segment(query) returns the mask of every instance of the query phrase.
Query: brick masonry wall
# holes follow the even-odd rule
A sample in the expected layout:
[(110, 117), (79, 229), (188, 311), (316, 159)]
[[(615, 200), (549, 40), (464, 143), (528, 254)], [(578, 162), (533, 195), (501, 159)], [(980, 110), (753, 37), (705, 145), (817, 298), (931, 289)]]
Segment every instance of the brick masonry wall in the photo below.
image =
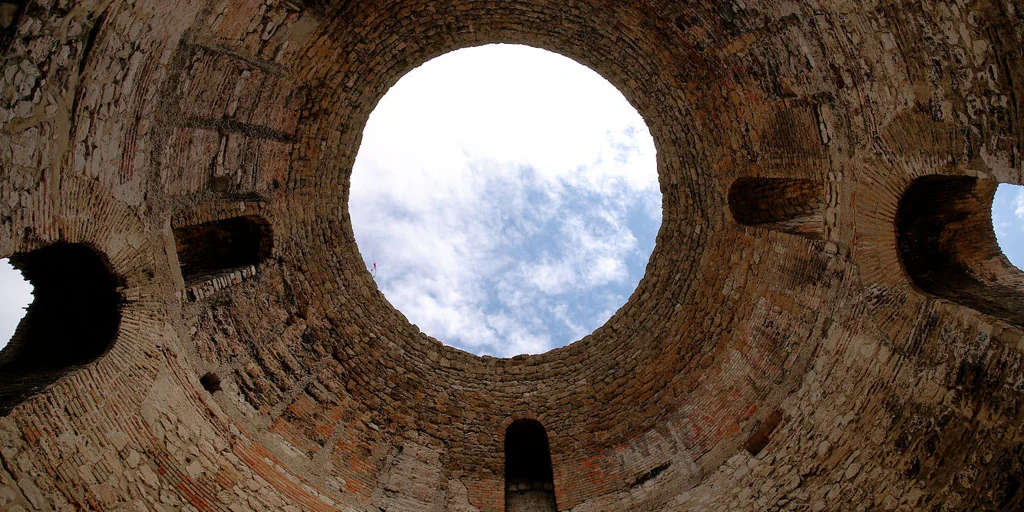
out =
[[(111, 351), (27, 400), (0, 421), (0, 510), (403, 510), (500, 511), (504, 508), (503, 437), (514, 419), (537, 418), (548, 434), (559, 510), (1016, 510), (1024, 503), (1022, 331), (1018, 325), (916, 289), (900, 265), (894, 223), (902, 192), (920, 175), (944, 174), (1020, 184), (1024, 24), (1020, 5), (996, 0), (871, 5), (860, 2), (478, 1), (130, 0), (15, 3), (0, 3), (0, 256), (28, 251), (61, 240), (87, 244), (104, 254), (125, 284), (121, 326)], [(620, 89), (645, 118), (656, 141), (664, 220), (645, 276), (629, 301), (601, 329), (569, 346), (542, 355), (501, 359), (461, 353), (421, 333), (383, 298), (361, 261), (347, 214), (348, 180), (365, 122), (377, 101), (406, 71), (448, 50), (490, 42), (518, 42), (557, 51), (595, 69)], [(171, 228), (257, 214), (274, 229), (273, 254), (256, 266), (186, 290)], [(732, 182), (745, 177), (811, 180), (822, 225), (813, 238), (733, 221), (726, 198)], [(763, 449), (754, 456), (743, 446), (779, 415)], [(208, 371), (219, 375), (223, 390), (210, 394), (198, 382)]]

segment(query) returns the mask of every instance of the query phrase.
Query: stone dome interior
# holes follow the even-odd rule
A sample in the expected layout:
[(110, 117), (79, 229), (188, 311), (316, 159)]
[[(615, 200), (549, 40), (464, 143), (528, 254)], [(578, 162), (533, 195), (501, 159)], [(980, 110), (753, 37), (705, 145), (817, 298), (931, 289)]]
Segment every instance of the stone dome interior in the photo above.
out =
[[(55, 301), (32, 307), (0, 361), (0, 510), (356, 510), (360, 511), (893, 510), (1017, 510), (1024, 506), (1022, 316), (1024, 277), (999, 251), (988, 214), (997, 183), (1024, 183), (1020, 97), (1024, 81), (1024, 10), (1005, 1), (898, 3), (623, 0), (543, 1), (123, 0), (0, 0), (0, 257), (9, 257), (39, 289), (50, 288)], [(385, 92), (409, 70), (450, 50), (496, 42), (525, 44), (554, 51), (592, 68), (617, 87), (644, 118), (655, 141), (664, 217), (646, 273), (630, 299), (604, 326), (569, 346), (535, 356), (479, 357), (443, 345), (411, 325), (379, 292), (355, 245), (347, 207), (352, 166), (368, 116)]]

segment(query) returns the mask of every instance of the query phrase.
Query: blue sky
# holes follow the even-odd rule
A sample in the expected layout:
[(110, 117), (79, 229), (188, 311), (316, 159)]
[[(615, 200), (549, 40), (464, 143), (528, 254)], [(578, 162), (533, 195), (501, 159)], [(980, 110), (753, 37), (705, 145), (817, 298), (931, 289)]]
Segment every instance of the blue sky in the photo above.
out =
[(589, 69), (561, 55), (523, 46), (491, 45), (450, 52), (408, 73), (387, 93), (370, 117), (353, 171), (349, 208), (357, 242), (368, 268), (377, 263), (376, 282), (388, 300), (424, 332), (448, 344), (472, 353), (507, 357), (524, 353), (540, 353), (579, 339), (603, 324), (629, 298), (645, 271), (661, 219), (661, 195), (658, 187), (654, 143), (641, 117), (612, 85)]
[(1024, 187), (1002, 184), (998, 188), (994, 199), (992, 211), (993, 225), (997, 239), (1001, 248), (1011, 263), (1020, 268), (1024, 268)]

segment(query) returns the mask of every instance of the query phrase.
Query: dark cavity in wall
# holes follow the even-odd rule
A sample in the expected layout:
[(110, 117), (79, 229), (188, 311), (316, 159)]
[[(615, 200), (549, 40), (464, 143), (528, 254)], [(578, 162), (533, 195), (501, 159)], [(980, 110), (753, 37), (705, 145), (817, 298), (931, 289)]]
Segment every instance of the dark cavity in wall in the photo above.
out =
[(105, 20), (105, 13), (101, 13), (93, 22), (93, 24), (84, 43), (79, 63), (79, 75), (83, 74), (87, 65), (89, 57)]
[(176, 228), (173, 231), (183, 279), (188, 283), (195, 282), (240, 268), (258, 264), (270, 256), (273, 248), (273, 238), (271, 226), (266, 220), (258, 216), (243, 216)]
[(6, 1), (0, 0), (0, 42), (9, 43), (12, 36), (16, 30), (19, 22), (28, 4), (24, 0), (18, 1)]
[(524, 419), (513, 422), (507, 429), (505, 439), (505, 477), (506, 483), (505, 506), (506, 512), (557, 512), (554, 489), (553, 472), (548, 441), (545, 430), (539, 421)]
[(649, 481), (650, 481), (656, 478), (671, 466), (671, 462), (667, 462), (653, 468), (645, 473), (637, 477), (630, 486), (632, 488), (638, 487)]
[(743, 446), (751, 455), (756, 456), (764, 449), (771, 440), (771, 436), (782, 420), (783, 416), (782, 411), (776, 410), (765, 419)]
[(822, 182), (808, 179), (784, 178), (758, 178), (744, 177), (734, 181), (729, 190), (728, 201), (733, 218), (739, 223), (744, 225), (781, 231), (814, 239), (821, 239), (824, 231), (824, 187)]
[(66, 374), (95, 360), (107, 352), (113, 344), (120, 324), (122, 299), (118, 289), (122, 283), (113, 273), (104, 256), (90, 248), (79, 244), (57, 243), (31, 252), (12, 255), (10, 261), (34, 287), (34, 298), (10, 342), (0, 353), (0, 415), (7, 415), (12, 408)]
[(221, 380), (217, 374), (212, 372), (208, 372), (201, 377), (200, 380), (201, 385), (210, 393), (213, 393), (222, 390), (221, 384)]
[(934, 175), (918, 178), (909, 185), (900, 201), (896, 218), (898, 252), (906, 274), (917, 288), (927, 294), (947, 300), (1020, 326), (1024, 326), (1024, 275), (1006, 259), (996, 240), (991, 218), (992, 203), (998, 183), (971, 177)]

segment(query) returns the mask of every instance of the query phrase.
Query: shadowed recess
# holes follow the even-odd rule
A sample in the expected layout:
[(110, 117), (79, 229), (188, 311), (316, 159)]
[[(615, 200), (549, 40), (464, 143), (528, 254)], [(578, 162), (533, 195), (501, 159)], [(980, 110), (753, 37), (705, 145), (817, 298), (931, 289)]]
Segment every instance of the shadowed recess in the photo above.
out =
[(70, 371), (93, 361), (108, 351), (113, 344), (120, 323), (122, 298), (118, 290), (119, 281), (102, 255), (90, 248), (81, 244), (58, 243), (31, 252), (12, 255), (11, 262), (34, 287), (35, 298), (7, 347), (0, 352), (0, 414), (7, 414), (15, 406)]
[(268, 221), (258, 216), (243, 216), (176, 228), (173, 231), (183, 279), (189, 283), (246, 266), (256, 265), (270, 256), (273, 245), (272, 229)]
[(537, 420), (522, 419), (512, 423), (506, 431), (505, 446), (506, 512), (538, 512), (549, 511), (553, 512), (557, 510), (554, 491), (553, 472), (547, 435), (543, 427)]
[(920, 177), (911, 183), (902, 197), (896, 217), (899, 255), (907, 274), (916, 286), (926, 293), (957, 303), (1019, 326), (1024, 326), (1024, 276), (1004, 256), (996, 240), (990, 213), (997, 182), (962, 176), (936, 176)]
[(744, 445), (744, 449), (748, 451), (752, 456), (756, 456), (767, 446), (771, 439), (773, 433), (783, 419), (782, 411), (776, 410), (763, 420), (760, 426), (753, 432)]
[(823, 227), (824, 188), (822, 182), (806, 179), (782, 178), (757, 178), (746, 177), (735, 180), (729, 190), (728, 201), (733, 217), (739, 224), (776, 230), (815, 239), (822, 239)]

